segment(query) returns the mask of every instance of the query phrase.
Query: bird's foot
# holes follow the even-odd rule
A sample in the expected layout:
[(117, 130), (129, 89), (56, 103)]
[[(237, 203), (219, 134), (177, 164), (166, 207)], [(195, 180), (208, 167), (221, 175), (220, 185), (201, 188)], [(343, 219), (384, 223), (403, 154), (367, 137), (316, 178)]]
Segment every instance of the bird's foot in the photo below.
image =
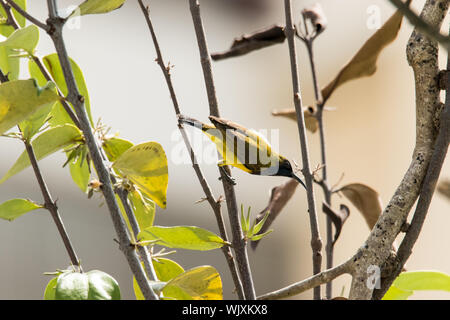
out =
[(229, 183), (234, 186), (235, 184), (236, 186), (236, 180), (232, 177), (230, 176), (225, 168), (226, 167), (219, 166), (219, 169), (221, 173), (221, 177), (219, 177), (219, 180), (223, 180), (221, 179), (223, 178)]

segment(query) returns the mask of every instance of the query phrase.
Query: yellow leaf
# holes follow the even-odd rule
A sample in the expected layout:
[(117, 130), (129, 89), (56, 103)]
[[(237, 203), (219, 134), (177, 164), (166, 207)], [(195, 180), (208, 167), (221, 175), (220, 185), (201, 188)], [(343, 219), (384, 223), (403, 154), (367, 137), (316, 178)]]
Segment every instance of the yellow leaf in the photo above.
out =
[(161, 145), (155, 142), (147, 142), (132, 147), (126, 151), (113, 163), (112, 167), (118, 170), (123, 176), (133, 182), (138, 188), (142, 192), (147, 195), (153, 200), (162, 208), (166, 208), (166, 195), (168, 183), (168, 165), (166, 155)]
[(210, 266), (201, 266), (189, 270), (179, 275), (168, 282), (164, 288), (163, 291), (164, 296), (174, 298), (180, 300), (188, 299), (197, 300), (223, 300), (222, 286), (222, 282), (219, 274), (216, 269)]
[(0, 134), (2, 134), (11, 128), (27, 118), (37, 111), (41, 107), (45, 106), (48, 103), (59, 100), (59, 97), (54, 90), (54, 84), (50, 82), (44, 87), (40, 88), (33, 79), (28, 80), (19, 80), (6, 82), (0, 85)]

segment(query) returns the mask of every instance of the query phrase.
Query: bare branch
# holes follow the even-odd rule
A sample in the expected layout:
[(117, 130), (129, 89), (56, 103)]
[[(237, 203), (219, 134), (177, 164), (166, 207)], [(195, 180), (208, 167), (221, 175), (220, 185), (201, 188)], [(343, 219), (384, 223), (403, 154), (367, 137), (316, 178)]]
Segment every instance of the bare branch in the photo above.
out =
[(299, 294), (308, 290), (312, 288), (316, 288), (323, 284), (328, 283), (338, 277), (344, 274), (351, 272), (351, 269), (354, 259), (351, 259), (346, 262), (331, 269), (326, 270), (321, 272), (306, 279), (288, 286), (284, 288), (278, 290), (258, 297), (258, 300), (271, 300), (287, 298)]
[(436, 28), (436, 27), (428, 23), (414, 12), (410, 9), (409, 5), (412, 0), (408, 0), (405, 4), (402, 0), (389, 0), (394, 6), (398, 8), (411, 23), (420, 31), (425, 34), (432, 39), (437, 41), (445, 47), (450, 52), (450, 37), (440, 33), (440, 28)]
[(84, 99), (81, 95), (77, 86), (66, 48), (62, 32), (64, 21), (57, 14), (56, 0), (47, 0), (49, 12), (48, 26), (47, 30), (53, 42), (59, 58), (68, 90), (68, 95), (67, 99), (72, 103), (80, 123), (80, 128), (84, 135), (89, 151), (100, 181), (103, 184), (101, 189), (107, 205), (117, 234), (119, 239), (120, 248), (123, 252), (145, 298), (148, 299), (157, 300), (158, 298), (148, 283), (146, 275), (134, 248), (131, 243), (126, 224), (123, 219), (117, 202), (115, 196), (110, 177), (110, 173), (104, 162), (88, 118), (84, 104)]
[[(432, 155), (437, 133), (434, 121), (435, 116), (440, 106), (440, 90), (438, 84), (439, 67), (438, 62), (438, 43), (426, 37), (415, 29), (408, 43), (407, 50), (408, 61), (414, 71), (416, 87), (416, 111), (417, 115), (416, 134), (416, 143), (411, 163), (404, 177), (391, 200), (376, 224), (362, 248), (359, 262), (353, 274), (353, 279), (350, 294), (350, 299), (371, 299), (373, 290), (366, 285), (369, 267), (374, 266), (382, 267), (389, 256), (390, 250), (420, 192), (420, 187), (425, 177)], [(436, 29), (440, 27), (450, 5), (449, 0), (427, 0), (422, 11), (421, 18)]]
[(15, 9), (18, 13), (35, 25), (44, 30), (47, 31), (49, 30), (49, 26), (46, 24), (40, 21), (32, 16), (24, 10), (17, 4), (12, 0), (3, 0), (5, 1), (9, 4), (8, 5)]
[(58, 209), (55, 201), (53, 201), (50, 193), (43, 177), (36, 158), (32, 145), (28, 142), (24, 140), (25, 147), (40, 188), (42, 194), (44, 198), (45, 204), (45, 208), (50, 212), (53, 219), (59, 232), (67, 252), (73, 265), (78, 267), (80, 271), (82, 271), (80, 262), (63, 223), (61, 216)]
[[(397, 276), (401, 273), (406, 262), (412, 253), (412, 250), (419, 236), (430, 206), (431, 201), (434, 194), (440, 173), (446, 157), (450, 140), (450, 81), (447, 77), (446, 92), (446, 101), (440, 117), (440, 128), (428, 169), (421, 189), (419, 198), (413, 218), (407, 230), (406, 234), (399, 247), (395, 261), (394, 270), (387, 278), (383, 279), (382, 288), (374, 293), (375, 299), (381, 299), (395, 280)], [(447, 70), (450, 70), (450, 53), (448, 59)]]
[[(234, 186), (230, 183), (229, 179), (231, 172), (228, 166), (224, 166), (220, 172), (226, 200), (233, 238), (232, 244), (234, 251), (240, 274), (246, 300), (255, 300), (256, 296), (247, 251), (246, 243), (242, 231)], [(207, 93), (211, 116), (220, 117), (213, 76), (210, 56), (207, 44), (200, 11), (199, 0), (190, 0), (190, 9), (199, 48), (201, 62)]]
[[(298, 127), (302, 154), (303, 166), (302, 172), (305, 178), (307, 189), (308, 209), (310, 217), (311, 237), (311, 243), (313, 254), (313, 270), (314, 274), (318, 274), (321, 270), (322, 256), (321, 252), (322, 246), (322, 241), (320, 236), (315, 201), (313, 183), (313, 178), (310, 167), (308, 146), (306, 134), (305, 122), (302, 105), (299, 80), (296, 48), (295, 41), (295, 28), (292, 19), (292, 9), (290, 0), (285, 0), (285, 4), (286, 26), (285, 31), (288, 42), (291, 65), (291, 69), (293, 88), (295, 109), (296, 109)], [(314, 299), (320, 299), (320, 287), (314, 288)]]
[[(189, 139), (183, 126), (179, 124), (179, 129), (191, 158), (193, 167), (201, 186), (210, 205), (215, 215), (220, 234), (223, 240), (228, 242), (228, 237), (222, 215), (220, 202), (216, 200), (208, 183), (198, 163), (195, 153), (191, 146)], [(137, 0), (146, 20), (153, 42), (157, 56), (157, 61), (163, 73), (169, 90), (176, 115), (180, 115), (180, 110), (178, 101), (171, 78), (170, 73), (165, 65), (157, 37), (150, 16), (149, 8), (144, 6), (142, 0)], [(222, 249), (229, 267), (238, 295), (239, 299), (244, 299), (242, 284), (238, 275), (233, 255), (229, 246), (223, 246)]]

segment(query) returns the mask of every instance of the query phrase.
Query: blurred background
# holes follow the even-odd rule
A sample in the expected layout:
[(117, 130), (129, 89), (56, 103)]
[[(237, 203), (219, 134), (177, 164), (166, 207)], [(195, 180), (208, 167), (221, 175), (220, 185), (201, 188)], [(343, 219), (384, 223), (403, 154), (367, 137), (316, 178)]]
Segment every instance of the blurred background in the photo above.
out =
[[(218, 232), (212, 212), (206, 202), (194, 204), (204, 195), (189, 163), (181, 164), (175, 160), (180, 143), (176, 138), (176, 118), (162, 74), (154, 59), (156, 55), (142, 14), (135, 1), (127, 1), (121, 9), (105, 15), (86, 16), (65, 31), (67, 50), (82, 69), (89, 89), (94, 119), (100, 118), (122, 137), (136, 143), (155, 140), (163, 145), (169, 160), (168, 206), (166, 210), (157, 209), (156, 224), (165, 226), (178, 225), (194, 225)], [(376, 189), (387, 204), (410, 162), (415, 136), (414, 86), (413, 74), (406, 61), (405, 46), (413, 27), (405, 21), (397, 40), (381, 54), (378, 71), (374, 76), (346, 84), (334, 94), (328, 105), (338, 109), (325, 115), (330, 181), (333, 185), (344, 172), (343, 183), (362, 182)], [(302, 163), (296, 122), (271, 116), (272, 109), (292, 107), (292, 90), (287, 45), (281, 44), (241, 57), (213, 63), (218, 98), (222, 116), (254, 129), (279, 129), (279, 149), (287, 158)], [(117, 279), (124, 299), (134, 299), (130, 269), (114, 240), (116, 236), (109, 215), (98, 196), (90, 200), (72, 182), (68, 170), (62, 169), (65, 156), (56, 154), (40, 162), (44, 176), (59, 206), (64, 222), (85, 270), (97, 269), (107, 272)], [(41, 299), (49, 277), (42, 274), (67, 267), (70, 263), (48, 211), (40, 210), (28, 214), (12, 222), (0, 221), (0, 299)], [(262, 241), (256, 251), (248, 249), (257, 295), (277, 289), (310, 276), (312, 272), (309, 223), (305, 193), (300, 188), (272, 227), (275, 231)], [(175, 66), (172, 75), (182, 112), (205, 121), (209, 112), (188, 1), (170, 0), (152, 0), (151, 13), (165, 59)], [(375, 31), (368, 27), (370, 6), (378, 7), (382, 24), (395, 10), (386, 0), (294, 1), (297, 22), (303, 7), (320, 2), (328, 18), (328, 28), (318, 39), (315, 46), (320, 85), (324, 86)], [(212, 0), (200, 1), (210, 52), (227, 49), (234, 38), (276, 23), (284, 24), (283, 1), (260, 0)], [(436, 194), (422, 233), (407, 264), (407, 270), (437, 270), (450, 273), (449, 201)], [(285, 178), (251, 176), (235, 169), (233, 173), (237, 180), (238, 204), (251, 207), (254, 216), (266, 206), (271, 188), (284, 182)], [(222, 277), (225, 298), (234, 299), (232, 282), (221, 251), (197, 252), (180, 250), (170, 257), (186, 269), (205, 264), (216, 266)], [(343, 262), (363, 243), (369, 232), (363, 218), (351, 205), (351, 214), (335, 247), (335, 263)], [(0, 203), (17, 197), (43, 201), (31, 168), (0, 185)], [(23, 144), (3, 137), (0, 141), (0, 175), (5, 174), (23, 150)], [(305, 104), (313, 102), (313, 90), (307, 56), (302, 44), (298, 42), (302, 92)], [(215, 164), (205, 163), (201, 166), (217, 196), (223, 193)], [(308, 134), (312, 166), (320, 163), (318, 134)], [(334, 282), (334, 296), (349, 294), (350, 276), (342, 276)], [(30, 13), (44, 21), (47, 13), (44, 1), (28, 1)], [(55, 51), (47, 35), (42, 32), (37, 54), (42, 56)], [(450, 299), (449, 293), (417, 293), (414, 298)], [(321, 237), (325, 240), (325, 216), (320, 212)], [(441, 177), (450, 177), (450, 164), (447, 160)], [(59, 0), (61, 8), (83, 2)], [(309, 291), (293, 298), (310, 299), (313, 293)], [(414, 1), (414, 9), (419, 10), (425, 1)], [(441, 49), (441, 63), (445, 67), (446, 56)], [(350, 203), (335, 196), (334, 203)]]

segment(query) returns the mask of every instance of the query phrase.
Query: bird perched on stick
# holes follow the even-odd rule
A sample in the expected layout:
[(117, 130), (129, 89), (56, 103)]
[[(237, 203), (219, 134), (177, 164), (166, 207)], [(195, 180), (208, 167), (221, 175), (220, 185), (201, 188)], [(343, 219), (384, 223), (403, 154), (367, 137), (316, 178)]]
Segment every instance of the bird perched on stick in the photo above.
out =
[(269, 176), (283, 176), (293, 178), (299, 182), (306, 189), (304, 182), (295, 174), (289, 161), (284, 157), (274, 151), (264, 137), (252, 130), (246, 128), (226, 119), (210, 116), (209, 118), (212, 124), (206, 124), (198, 120), (182, 115), (178, 116), (180, 124), (187, 124), (201, 130), (216, 144), (216, 148), (223, 158), (218, 164), (220, 168), (227, 165), (233, 166), (251, 174)]

